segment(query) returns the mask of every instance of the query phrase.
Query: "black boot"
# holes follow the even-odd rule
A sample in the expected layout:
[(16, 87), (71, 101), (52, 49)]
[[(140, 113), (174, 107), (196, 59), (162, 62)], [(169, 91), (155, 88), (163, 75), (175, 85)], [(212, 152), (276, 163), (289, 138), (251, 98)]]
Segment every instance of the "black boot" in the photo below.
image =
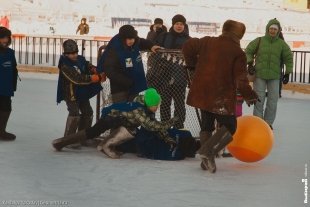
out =
[(200, 144), (200, 140), (198, 139), (193, 138), (191, 137), (187, 137), (189, 138), (185, 138), (179, 139), (178, 146), (180, 150), (185, 156), (186, 157), (194, 158), (196, 154), (196, 153), (201, 146)]
[(63, 150), (61, 149), (69, 145), (71, 145), (77, 143), (84, 142), (82, 141), (86, 140), (86, 136), (85, 129), (74, 134), (71, 134), (67, 136), (65, 136), (61, 138), (55, 139), (52, 143), (53, 147), (58, 151), (59, 151)]
[(3, 141), (14, 141), (16, 138), (17, 137), (13, 134), (6, 132), (6, 128), (8, 120), (10, 116), (11, 111), (0, 111), (0, 140)]
[(225, 126), (222, 126), (221, 128), (217, 130), (215, 134), (209, 138), (207, 142), (203, 145), (202, 146), (199, 152), (200, 152), (200, 156), (202, 160), (201, 166), (204, 170), (208, 169), (211, 173), (215, 173), (216, 172), (216, 168), (215, 157), (219, 151), (225, 147), (232, 139), (232, 137), (230, 133)]

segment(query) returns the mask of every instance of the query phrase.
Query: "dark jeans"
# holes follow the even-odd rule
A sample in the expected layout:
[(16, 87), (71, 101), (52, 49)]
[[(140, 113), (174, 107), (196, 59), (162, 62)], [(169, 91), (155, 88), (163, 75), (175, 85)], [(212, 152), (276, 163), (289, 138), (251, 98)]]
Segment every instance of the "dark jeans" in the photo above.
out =
[(184, 124), (186, 112), (185, 105), (185, 94), (186, 86), (182, 86), (176, 85), (173, 84), (166, 88), (161, 95), (162, 99), (162, 101), (160, 107), (160, 111), (161, 121), (167, 121), (172, 118), (171, 117), (171, 108), (172, 100), (174, 100), (174, 117), (178, 117), (179, 119), (175, 125), (176, 128), (181, 129), (179, 128), (184, 128)]
[(12, 110), (12, 104), (11, 97), (7, 96), (0, 96), (0, 111), (6, 111), (8, 112)]
[(124, 118), (120, 117), (116, 117), (106, 116), (104, 117), (99, 119), (97, 123), (93, 126), (90, 128), (86, 129), (86, 138), (89, 139), (93, 139), (99, 136), (107, 130), (117, 128), (124, 125)]
[(237, 120), (235, 116), (236, 115), (221, 115), (202, 110), (201, 113), (202, 120), (202, 124), (201, 131), (207, 131), (212, 133), (215, 129), (215, 119), (220, 125), (220, 126), (224, 125), (229, 131), (232, 135), (235, 133), (237, 126)]
[(93, 116), (93, 111), (89, 100), (80, 102), (74, 101), (66, 101), (67, 107), (68, 112), (69, 110), (69, 116), (81, 116), (86, 117)]

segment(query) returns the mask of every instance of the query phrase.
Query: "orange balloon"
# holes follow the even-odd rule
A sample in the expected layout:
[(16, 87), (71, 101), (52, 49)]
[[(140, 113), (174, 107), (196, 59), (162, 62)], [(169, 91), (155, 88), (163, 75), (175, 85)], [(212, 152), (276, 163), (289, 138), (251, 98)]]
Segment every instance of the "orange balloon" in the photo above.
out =
[(267, 123), (259, 117), (246, 115), (247, 116), (242, 116), (237, 118), (237, 128), (236, 132), (233, 137), (233, 140), (227, 147), (231, 154), (237, 159), (244, 162), (255, 162), (264, 159), (270, 152), (272, 148), (274, 140), (273, 132), (272, 131)]

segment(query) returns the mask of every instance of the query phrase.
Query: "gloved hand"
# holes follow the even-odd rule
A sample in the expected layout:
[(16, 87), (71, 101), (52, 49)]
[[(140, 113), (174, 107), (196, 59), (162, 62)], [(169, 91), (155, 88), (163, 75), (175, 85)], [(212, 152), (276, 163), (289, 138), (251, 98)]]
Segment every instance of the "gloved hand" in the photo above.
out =
[(260, 102), (260, 98), (259, 100), (257, 93), (254, 91), (252, 91), (252, 93), (250, 97), (246, 100), (245, 100), (248, 106), (250, 107), (251, 105), (255, 105), (257, 101)]
[(285, 74), (282, 79), (283, 84), (287, 84), (289, 82), (289, 78), (290, 74)]
[(97, 74), (91, 75), (91, 82), (93, 83), (104, 82), (106, 80), (106, 76), (105, 73), (100, 73), (102, 74)]
[(256, 71), (256, 70), (252, 62), (250, 63), (248, 63), (247, 69), (248, 67), (248, 72), (250, 75), (254, 75)]

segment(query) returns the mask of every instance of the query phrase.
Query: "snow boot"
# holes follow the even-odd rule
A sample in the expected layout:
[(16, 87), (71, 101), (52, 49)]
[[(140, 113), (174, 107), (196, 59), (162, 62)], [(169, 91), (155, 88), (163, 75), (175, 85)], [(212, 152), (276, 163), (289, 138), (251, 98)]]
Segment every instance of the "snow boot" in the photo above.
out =
[(13, 134), (6, 132), (7, 123), (11, 113), (11, 111), (0, 111), (0, 140), (3, 141), (14, 141), (16, 138), (17, 137)]
[(201, 147), (200, 152), (200, 156), (202, 160), (201, 167), (205, 170), (209, 170), (209, 172), (214, 173), (216, 172), (215, 156), (219, 153), (219, 151), (223, 149), (228, 143), (232, 141), (232, 136), (225, 126), (222, 126), (221, 128), (216, 131), (214, 135), (210, 137), (206, 143)]
[[(80, 116), (68, 116), (67, 118), (65, 131), (64, 136), (65, 137), (71, 134), (75, 134), (77, 131), (79, 126), (80, 120)], [(73, 149), (81, 149), (81, 145), (80, 143), (76, 143), (72, 145), (67, 145), (66, 148)]]
[(109, 157), (115, 159), (116, 159), (120, 158), (120, 154), (115, 150), (115, 146), (119, 145), (123, 143), (128, 140), (132, 139), (135, 137), (124, 127), (120, 127), (118, 128), (113, 130), (109, 136), (103, 141), (98, 145), (97, 150), (105, 154)]
[(61, 138), (55, 139), (52, 143), (53, 147), (58, 151), (59, 151), (63, 150), (61, 149), (69, 145), (76, 144), (74, 143), (84, 142), (82, 141), (86, 140), (86, 135), (85, 130), (84, 130), (77, 132), (78, 133), (68, 135)]

